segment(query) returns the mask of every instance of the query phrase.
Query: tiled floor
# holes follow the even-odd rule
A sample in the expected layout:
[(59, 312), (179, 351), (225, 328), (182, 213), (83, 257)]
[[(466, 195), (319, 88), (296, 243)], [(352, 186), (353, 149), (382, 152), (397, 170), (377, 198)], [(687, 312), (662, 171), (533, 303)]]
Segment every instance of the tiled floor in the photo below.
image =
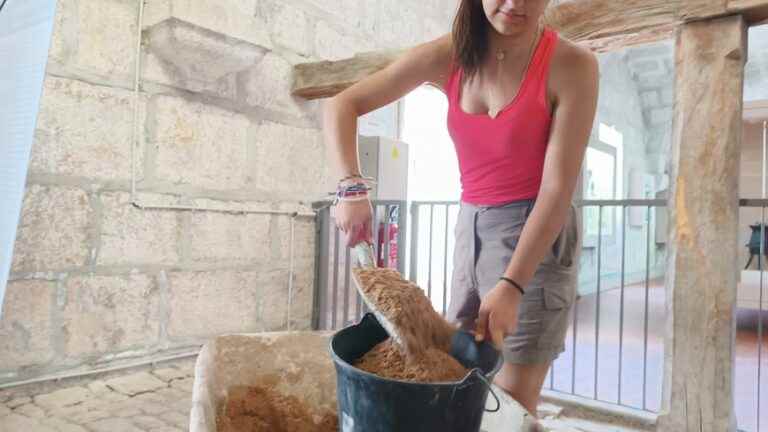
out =
[(194, 359), (164, 364), (159, 367), (113, 373), (106, 377), (85, 378), (57, 384), (53, 382), (11, 388), (0, 391), (0, 432), (179, 432), (189, 430), (189, 417)]
[[(619, 381), (621, 381), (621, 404), (657, 412), (660, 408), (664, 351), (665, 297), (663, 281), (651, 282), (648, 291), (647, 334), (645, 315), (645, 284), (627, 286), (624, 293), (623, 328), (621, 333), (621, 290), (603, 291), (600, 297), (600, 323), (596, 323), (597, 295), (584, 296), (578, 302), (576, 341), (576, 369), (575, 380), (573, 373), (573, 331), (569, 331), (566, 350), (556, 362), (553, 368), (554, 374), (549, 377), (545, 385), (559, 391), (581, 395), (614, 403), (619, 402)], [(758, 311), (739, 309), (737, 319), (736, 364), (735, 372), (736, 410), (739, 428), (749, 432), (768, 432), (768, 355), (768, 311), (763, 312), (762, 386), (761, 405), (762, 416), (759, 431), (757, 427), (757, 403)], [(599, 371), (595, 388), (595, 370)], [(596, 357), (596, 335), (599, 339)]]

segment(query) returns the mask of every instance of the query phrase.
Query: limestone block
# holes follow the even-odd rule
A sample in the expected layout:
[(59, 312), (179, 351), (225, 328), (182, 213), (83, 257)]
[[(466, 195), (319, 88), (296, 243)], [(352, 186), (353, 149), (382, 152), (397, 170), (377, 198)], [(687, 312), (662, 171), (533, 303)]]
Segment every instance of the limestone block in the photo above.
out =
[(146, 210), (137, 208), (130, 203), (130, 195), (126, 193), (104, 193), (99, 197), (102, 205), (101, 246), (98, 254), (97, 263), (101, 265), (132, 264), (173, 264), (178, 262), (179, 258), (178, 250), (181, 232), (179, 212), (158, 210)]
[(177, 19), (171, 18), (156, 25), (147, 31), (147, 49), (157, 56), (174, 72), (176, 81), (185, 82), (189, 80), (207, 82), (214, 82), (227, 75), (247, 68), (260, 60), (267, 49), (224, 34), (214, 33), (208, 30)]
[(310, 55), (311, 47), (310, 41), (313, 36), (310, 27), (310, 21), (306, 14), (302, 9), (287, 2), (283, 2), (271, 0), (256, 1), (255, 17), (268, 26), (270, 36), (273, 43), (276, 47), (285, 48), (301, 55)]
[(133, 77), (133, 72), (137, 34), (136, 27), (138, 12), (138, 6), (136, 2), (124, 0), (65, 0), (77, 2), (76, 32), (77, 36), (77, 49), (72, 64), (79, 69), (100, 74), (106, 76), (115, 76), (125, 78)]
[(188, 233), (188, 245), (192, 262), (225, 262), (229, 264), (264, 263), (268, 261), (270, 256), (269, 216), (257, 214), (238, 215), (209, 212), (196, 212), (191, 215), (190, 227)]
[(93, 215), (87, 194), (79, 189), (29, 185), (25, 193), (23, 207), (15, 244), (12, 265), (12, 272), (51, 270), (83, 266), (87, 263), (90, 253), (88, 237), (88, 226)]
[(255, 14), (256, 8), (263, 0), (218, 0), (214, 2), (204, 2), (197, 0), (154, 0), (146, 4), (144, 26), (149, 27), (162, 22), (170, 18), (185, 22), (213, 33), (224, 35), (267, 48), (271, 48), (269, 33), (265, 20)]
[[(119, 179), (128, 180), (131, 175), (131, 155), (134, 101), (132, 92), (119, 89), (87, 84), (83, 82), (47, 76), (37, 123), (35, 142), (33, 146), (30, 167), (32, 172), (59, 174), (106, 180)], [(142, 174), (143, 158), (142, 145), (136, 148), (136, 176), (140, 179)], [(144, 97), (139, 100), (139, 123), (143, 125), (146, 105)]]
[(256, 154), (256, 164), (252, 168), (256, 173), (256, 184), (260, 188), (286, 194), (300, 195), (304, 198), (316, 198), (322, 186), (321, 181), (325, 155), (321, 142), (321, 132), (313, 129), (305, 129), (293, 127), (271, 122), (266, 122), (257, 129), (255, 138)]
[(264, 275), (261, 288), (262, 292), (259, 305), (263, 319), (263, 331), (283, 330), (287, 330), (288, 294), (288, 271), (273, 271)]
[(213, 271), (209, 272), (169, 272), (169, 301), (170, 313), (168, 325), (168, 333), (171, 338), (197, 338), (232, 332), (258, 331), (258, 299), (260, 294), (268, 292), (269, 287), (263, 286), (263, 278), (259, 272), (249, 271)]
[(0, 321), (0, 369), (14, 369), (35, 364), (42, 364), (50, 361), (54, 354), (51, 340), (55, 331), (51, 322), (52, 305), (55, 294), (55, 283), (41, 280), (10, 281), (7, 285), (2, 317)]
[[(314, 219), (304, 218), (296, 218), (294, 228), (294, 259), (303, 265), (311, 265), (314, 260), (315, 252), (316, 232), (315, 234), (316, 225)], [(287, 265), (290, 257), (290, 234), (291, 218), (286, 216), (282, 216), (277, 219), (277, 231), (276, 235), (279, 240), (279, 254), (278, 259)]]
[[(275, 271), (265, 275), (266, 279), (264, 287), (266, 294), (261, 296), (261, 309), (263, 317), (263, 327), (264, 331), (286, 330), (288, 323), (288, 270), (284, 271)], [(314, 267), (310, 265), (296, 265), (292, 293), (292, 301), (290, 305), (291, 330), (308, 330), (311, 325), (313, 302), (314, 276)]]
[(75, 357), (122, 350), (135, 346), (149, 347), (157, 343), (159, 336), (159, 295), (152, 278), (141, 273), (119, 276), (76, 276), (66, 280), (66, 291), (67, 301), (62, 314), (65, 353), (69, 356)]
[(34, 397), (35, 404), (47, 410), (55, 410), (82, 404), (88, 401), (90, 401), (97, 397), (93, 392), (86, 388), (77, 386), (79, 387), (74, 387), (66, 388), (49, 393), (40, 395)]
[(59, 0), (57, 3), (51, 42), (49, 50), (49, 60), (60, 64), (64, 64), (74, 55), (77, 44), (76, 2), (72, 0)]
[(241, 74), (242, 78), (245, 102), (251, 105), (255, 105), (293, 115), (306, 115), (313, 105), (313, 103), (302, 98), (292, 96), (291, 91), (293, 75), (293, 69), (291, 63), (276, 53), (268, 53), (259, 63)]
[(121, 376), (107, 380), (105, 384), (118, 392), (130, 396), (135, 396), (141, 393), (151, 392), (160, 389), (164, 388), (168, 385), (161, 380), (147, 372), (141, 372), (132, 374)]
[(315, 28), (314, 43), (314, 52), (316, 56), (323, 60), (338, 60), (351, 57), (358, 51), (365, 51), (374, 49), (372, 44), (366, 46), (365, 49), (360, 50), (361, 45), (347, 35), (343, 35), (324, 21), (318, 21)]
[(159, 96), (151, 103), (150, 114), (157, 130), (152, 143), (156, 148), (155, 174), (158, 179), (180, 184), (186, 184), (216, 190), (238, 189), (245, 186), (247, 176), (246, 167), (248, 140), (248, 134), (251, 124), (247, 118), (241, 115), (208, 105), (186, 101), (179, 98)]

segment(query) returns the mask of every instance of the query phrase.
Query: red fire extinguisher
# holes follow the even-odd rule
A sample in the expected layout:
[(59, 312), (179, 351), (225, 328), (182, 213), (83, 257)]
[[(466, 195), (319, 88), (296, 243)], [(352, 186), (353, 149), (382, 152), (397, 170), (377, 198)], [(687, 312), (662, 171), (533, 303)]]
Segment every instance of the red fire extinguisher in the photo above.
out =
[(397, 268), (398, 264), (397, 255), (398, 257), (398, 222), (397, 224), (399, 207), (394, 205), (390, 210), (389, 215), (384, 216), (388, 219), (389, 225), (388, 239), (385, 240), (389, 242), (389, 253), (388, 262), (385, 266), (384, 248), (385, 234), (385, 223), (381, 221), (378, 231), (378, 241), (377, 248), (378, 252), (377, 257), (377, 266), (382, 267)]

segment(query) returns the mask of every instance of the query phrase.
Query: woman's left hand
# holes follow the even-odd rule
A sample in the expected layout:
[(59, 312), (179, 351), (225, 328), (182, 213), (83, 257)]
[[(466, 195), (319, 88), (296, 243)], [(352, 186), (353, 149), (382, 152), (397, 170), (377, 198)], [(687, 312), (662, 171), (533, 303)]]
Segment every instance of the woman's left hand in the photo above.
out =
[(498, 350), (503, 350), (503, 345), (504, 337), (515, 332), (517, 326), (518, 314), (518, 309), (522, 296), (518, 290), (507, 282), (500, 280), (494, 288), (483, 298), (479, 309), (479, 313), (476, 330), (476, 339), (479, 343), (489, 337)]

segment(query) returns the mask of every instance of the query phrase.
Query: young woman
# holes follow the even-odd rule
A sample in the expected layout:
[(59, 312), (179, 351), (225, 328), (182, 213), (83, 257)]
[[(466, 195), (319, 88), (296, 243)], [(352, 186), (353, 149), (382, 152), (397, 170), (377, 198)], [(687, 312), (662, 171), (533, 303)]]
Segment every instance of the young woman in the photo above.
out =
[(578, 240), (576, 213), (571, 203), (595, 114), (598, 89), (598, 65), (593, 53), (566, 40), (541, 23), (550, 0), (461, 0), (451, 33), (411, 49), (386, 68), (361, 81), (327, 101), (324, 118), (325, 137), (341, 170), (340, 192), (343, 197), (337, 207), (336, 220), (351, 244), (370, 238), (371, 205), (364, 192), (356, 145), (356, 118), (400, 98), (426, 82), (442, 89), (449, 101), (447, 125), (457, 152), (462, 184), (461, 205), (457, 226), (449, 319), (476, 332), (478, 340), (489, 339), (504, 352), (505, 364), (495, 382), (534, 415), (544, 379), (552, 361), (563, 351), (569, 312), (575, 300)]

